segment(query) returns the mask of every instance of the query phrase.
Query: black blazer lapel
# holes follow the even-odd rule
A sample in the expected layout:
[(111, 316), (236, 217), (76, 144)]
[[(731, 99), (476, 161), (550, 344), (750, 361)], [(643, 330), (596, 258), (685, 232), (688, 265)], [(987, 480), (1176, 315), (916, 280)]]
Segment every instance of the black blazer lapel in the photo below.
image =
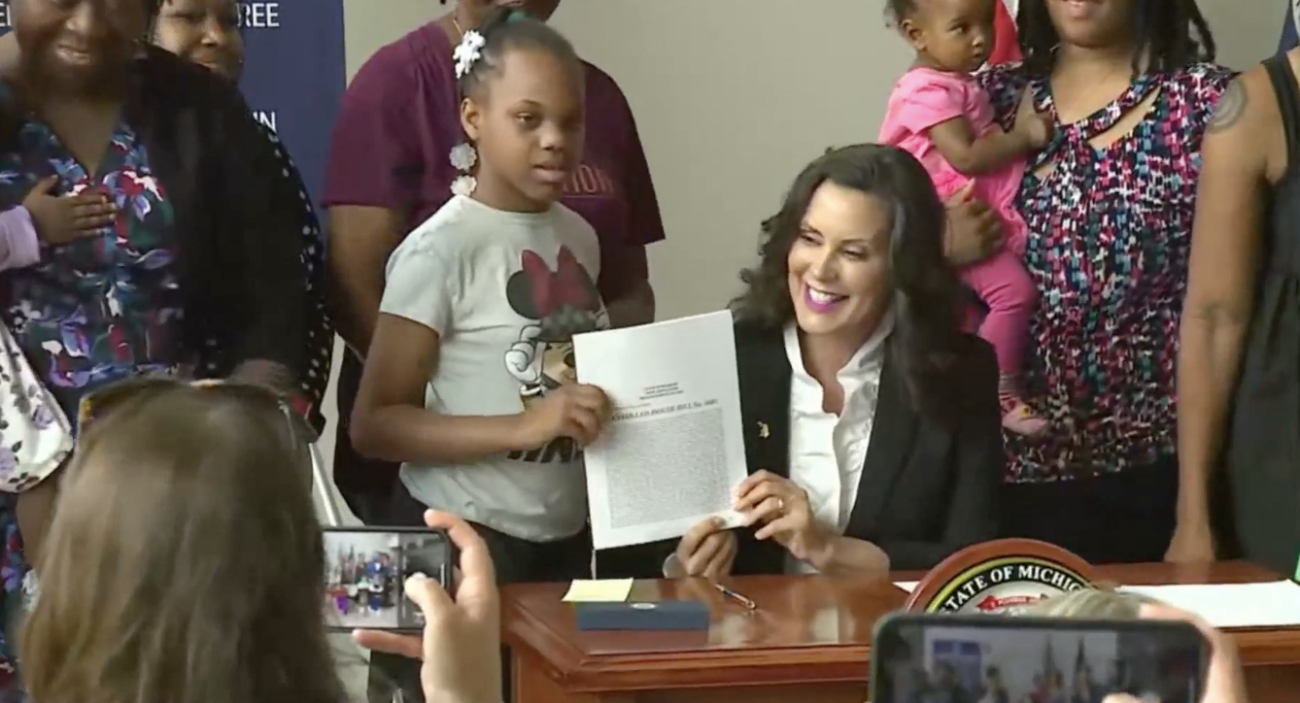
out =
[[(751, 474), (763, 469), (782, 476), (788, 476), (788, 451), (790, 438), (789, 401), (792, 373), (784, 347), (784, 336), (781, 329), (760, 328), (742, 323), (736, 326), (736, 351), (747, 468)], [(733, 568), (734, 575), (782, 573), (785, 551), (773, 541), (759, 542), (754, 539), (754, 528), (738, 530), (738, 552)]]
[(906, 465), (914, 445), (914, 440), (919, 424), (919, 417), (911, 402), (902, 377), (888, 350), (882, 371), (878, 401), (857, 495), (846, 532), (853, 535), (871, 534), (875, 532), (874, 526), (889, 497), (896, 479)]
[(792, 373), (784, 347), (784, 337), (781, 329), (746, 330), (736, 327), (736, 348), (747, 463), (751, 474), (763, 469), (782, 476), (788, 476), (788, 451), (790, 439), (790, 414), (789, 403)]

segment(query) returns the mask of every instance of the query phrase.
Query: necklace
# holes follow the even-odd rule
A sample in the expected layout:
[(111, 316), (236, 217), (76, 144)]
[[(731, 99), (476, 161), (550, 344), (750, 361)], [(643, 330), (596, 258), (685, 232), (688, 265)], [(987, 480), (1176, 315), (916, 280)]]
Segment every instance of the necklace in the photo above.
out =
[(458, 40), (464, 36), (465, 32), (458, 20), (453, 13), (450, 18), (453, 25), (456, 31), (458, 36)]

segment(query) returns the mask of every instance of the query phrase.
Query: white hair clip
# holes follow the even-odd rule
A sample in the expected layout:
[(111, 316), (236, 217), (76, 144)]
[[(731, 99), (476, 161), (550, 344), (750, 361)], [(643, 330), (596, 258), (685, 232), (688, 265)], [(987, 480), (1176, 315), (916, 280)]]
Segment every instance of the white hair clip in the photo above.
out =
[(462, 78), (470, 72), (473, 66), (481, 57), (481, 51), (486, 42), (482, 34), (474, 30), (465, 31), (459, 45), (454, 49), (455, 68), (457, 79)]

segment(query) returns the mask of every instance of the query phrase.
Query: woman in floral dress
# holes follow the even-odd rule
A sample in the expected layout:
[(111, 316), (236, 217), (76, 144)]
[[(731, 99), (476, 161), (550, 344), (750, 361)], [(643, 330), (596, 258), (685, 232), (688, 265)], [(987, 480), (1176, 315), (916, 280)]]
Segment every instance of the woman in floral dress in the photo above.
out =
[(1056, 542), (1094, 563), (1160, 561), (1168, 548), (1175, 522), (1178, 469), (1175, 454), (1174, 368), (1203, 135), (1218, 98), (1232, 80), (1231, 71), (1204, 61), (1213, 56), (1212, 38), (1193, 0), (1021, 0), (1018, 17), (1024, 62), (997, 67), (979, 75), (1004, 123), (1010, 122), (1024, 90), (1030, 90), (1040, 111), (1056, 120), (1056, 138), (1030, 165), (1020, 190), (1019, 207), (1030, 228), (1025, 264), (1038, 289), (1040, 303), (1031, 324), (1026, 382), (1031, 407), (1050, 422), (1053, 430), (1044, 438), (1007, 437), (1010, 464), (1001, 507), (1005, 534)]
[[(298, 390), (296, 379), (306, 376), (309, 305), (301, 242), (303, 202), (282, 180), (282, 161), (231, 83), (163, 50), (142, 47), (138, 41), (156, 21), (161, 0), (121, 0), (110, 8), (94, 0), (55, 3), (21, 0), (12, 4), (12, 25), (21, 54), (7, 53), (0, 99), (27, 117), (0, 141), (18, 146), (0, 155), (0, 211), (20, 203), (37, 180), (57, 177), (56, 194), (99, 191), (117, 207), (116, 220), (96, 235), (59, 246), (42, 246), (39, 263), (0, 276), (6, 324), (66, 415), (75, 419), (80, 398), (100, 387), (133, 375), (193, 366), (213, 374), (269, 385), (289, 395), (303, 411), (311, 405)], [(9, 507), (0, 502), (0, 520), (4, 533), (5, 613), (14, 615), (15, 593), (27, 569)]]

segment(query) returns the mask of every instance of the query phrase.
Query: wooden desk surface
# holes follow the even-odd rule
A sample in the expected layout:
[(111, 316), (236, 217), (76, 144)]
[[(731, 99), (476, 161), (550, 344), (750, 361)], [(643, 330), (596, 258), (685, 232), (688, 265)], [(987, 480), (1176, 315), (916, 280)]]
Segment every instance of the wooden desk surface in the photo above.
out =
[(709, 632), (579, 632), (570, 605), (560, 601), (567, 587), (563, 584), (530, 585), (506, 588), (503, 601), (503, 635), (510, 646), (544, 654), (544, 661), (568, 691), (657, 688), (666, 685), (694, 687), (732, 685), (740, 681), (755, 685), (800, 682), (866, 680), (867, 654), (875, 622), (884, 614), (902, 607), (907, 595), (886, 579), (836, 580), (811, 577), (750, 577), (735, 579), (729, 585), (759, 605), (753, 613), (725, 599), (706, 583), (696, 580), (637, 582), (631, 600), (690, 599), (711, 603), (715, 615)]
[[(882, 615), (902, 607), (907, 595), (891, 582), (916, 580), (917, 574), (898, 573), (887, 579), (840, 580), (817, 577), (744, 577), (734, 579), (727, 585), (758, 603), (759, 610), (752, 614), (724, 599), (710, 586), (697, 580), (637, 582), (632, 600), (695, 599), (712, 604), (714, 616), (710, 632), (578, 632), (570, 604), (561, 603), (566, 584), (533, 584), (508, 587), (503, 596), (503, 636), (513, 649), (535, 662), (549, 680), (569, 694), (666, 689), (802, 685), (865, 682), (868, 674), (868, 652), (874, 625)], [(1279, 579), (1275, 573), (1249, 563), (1231, 562), (1195, 567), (1178, 567), (1162, 564), (1097, 567), (1097, 578), (1119, 584), (1202, 584), (1255, 582)], [(1300, 628), (1236, 632), (1245, 666), (1300, 666)]]

